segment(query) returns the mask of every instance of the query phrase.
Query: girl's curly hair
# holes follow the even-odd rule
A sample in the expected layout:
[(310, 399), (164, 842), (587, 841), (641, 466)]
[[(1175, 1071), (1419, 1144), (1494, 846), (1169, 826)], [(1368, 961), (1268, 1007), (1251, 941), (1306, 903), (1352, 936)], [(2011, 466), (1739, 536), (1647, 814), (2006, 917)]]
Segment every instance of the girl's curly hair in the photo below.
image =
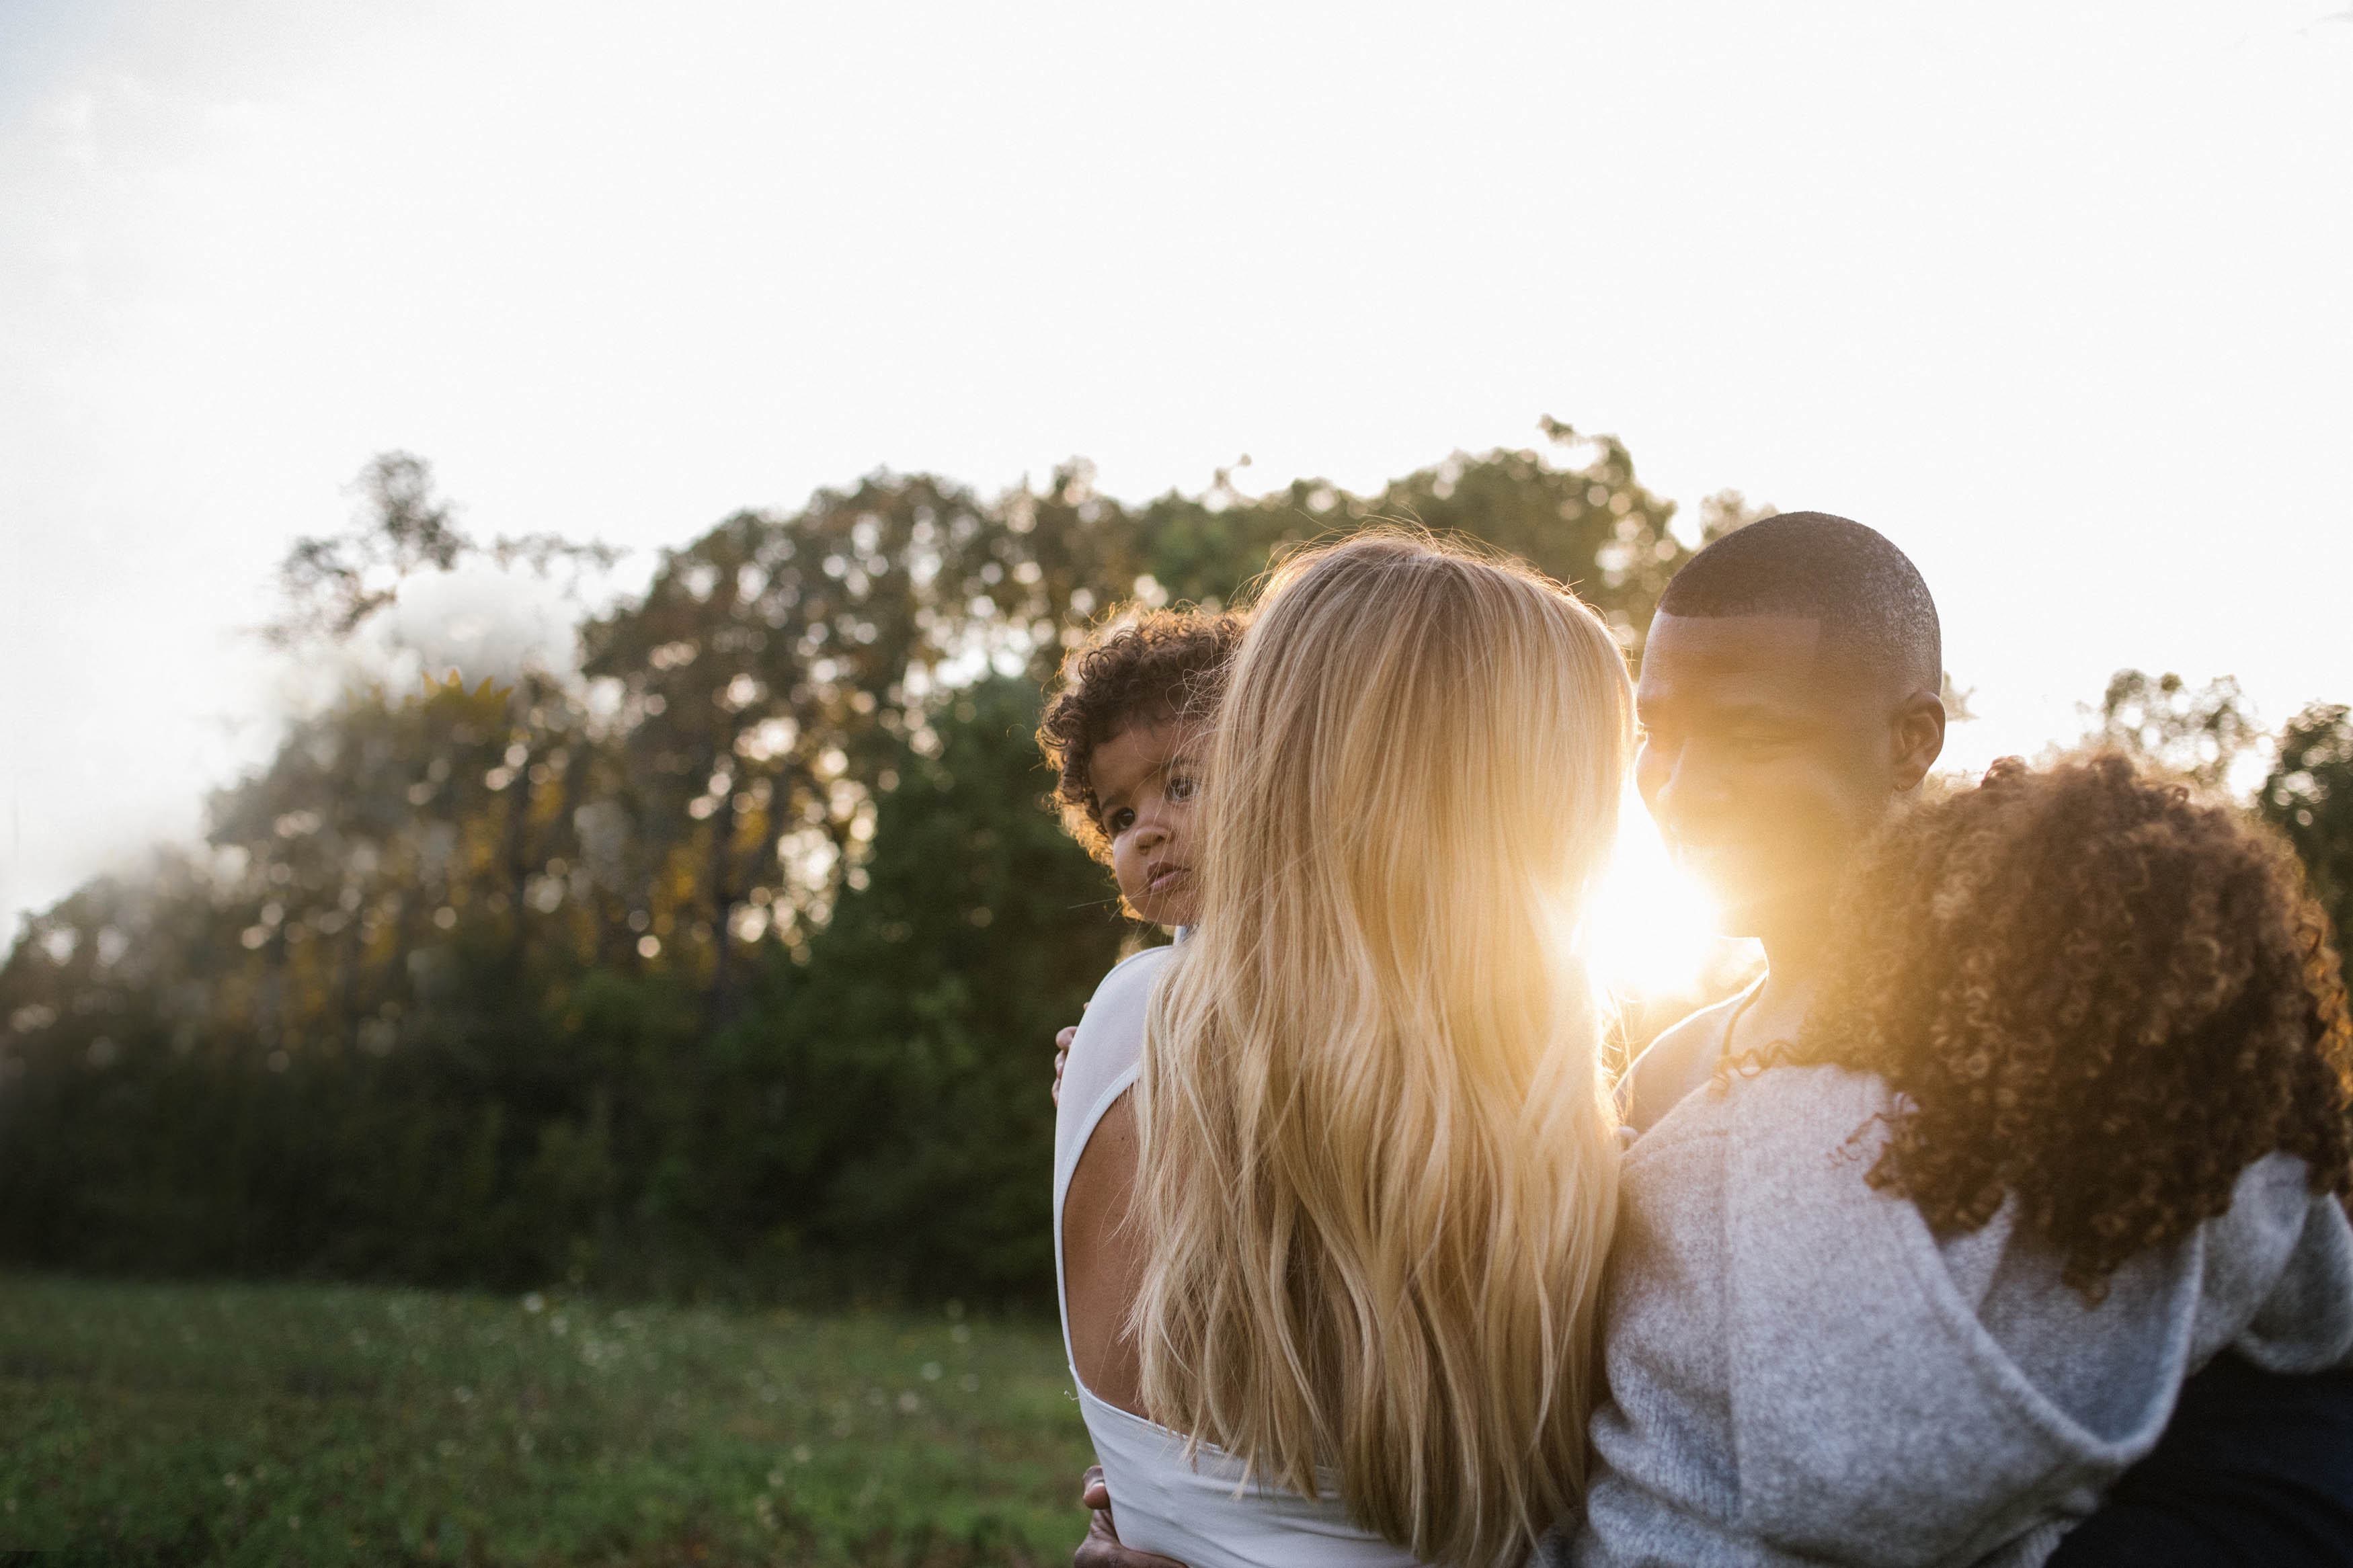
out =
[(2102, 752), (2032, 771), (2014, 758), (1997, 763), (1978, 786), (1905, 814), (1866, 851), (1839, 908), (1834, 970), (1790, 1058), (1879, 1073), (1899, 1096), (1872, 1184), (1909, 1197), (1939, 1233), (1978, 1229), (2015, 1193), (2027, 1226), (2063, 1254), (2063, 1279), (2096, 1302), (2111, 1272), (2133, 1254), (2175, 1242), (2229, 1207), (2239, 1174), (2274, 1150), (2304, 1160), (2313, 1191), (2353, 1194), (2353, 1047), (2343, 980), (2325, 917), (2287, 846), (2240, 811), (2140, 772), (2122, 755)]
[(1113, 611), (1104, 628), (1067, 655), (1036, 736), (1047, 761), (1059, 773), (1053, 798), (1066, 829), (1099, 861), (1110, 858), (1110, 840), (1103, 828), (1090, 767), (1094, 751), (1134, 721), (1174, 715), (1206, 720), (1221, 690), (1226, 666), (1240, 641), (1247, 621), (1240, 613), (1130, 608)]

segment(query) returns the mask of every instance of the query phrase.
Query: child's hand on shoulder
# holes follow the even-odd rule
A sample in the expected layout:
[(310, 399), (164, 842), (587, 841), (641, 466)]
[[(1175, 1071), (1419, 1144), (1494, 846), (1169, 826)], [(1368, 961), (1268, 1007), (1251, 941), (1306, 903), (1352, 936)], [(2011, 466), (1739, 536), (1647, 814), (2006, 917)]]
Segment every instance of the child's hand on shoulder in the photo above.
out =
[(1054, 1073), (1052, 1089), (1053, 1102), (1058, 1106), (1070, 1048), (1077, 1032), (1077, 1026), (1065, 1026), (1055, 1035)]

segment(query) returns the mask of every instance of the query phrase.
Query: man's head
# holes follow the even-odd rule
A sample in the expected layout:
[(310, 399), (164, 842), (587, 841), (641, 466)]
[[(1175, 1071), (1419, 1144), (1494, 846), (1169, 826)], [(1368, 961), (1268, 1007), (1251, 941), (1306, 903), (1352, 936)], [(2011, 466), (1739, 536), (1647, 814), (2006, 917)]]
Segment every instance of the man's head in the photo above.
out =
[(1058, 769), (1056, 798), (1066, 828), (1098, 859), (1111, 865), (1128, 914), (1164, 926), (1191, 923), (1196, 900), (1188, 833), (1198, 790), (1204, 730), (1222, 685), (1225, 665), (1240, 640), (1243, 620), (1236, 615), (1148, 610), (1124, 614), (1065, 659), (1059, 690), (1043, 715), (1038, 738), (1050, 763)]
[(1932, 767), (1944, 742), (1941, 646), (1936, 613), (1925, 582), (1906, 557), (1875, 531), (1841, 518), (1810, 512), (1780, 515), (1740, 529), (1702, 550), (1669, 584), (1646, 642), (1636, 704), (1644, 736), (1637, 764), (1637, 784), (1673, 851), (1712, 889), (1731, 934), (1794, 937), (1817, 924), (1852, 850)]

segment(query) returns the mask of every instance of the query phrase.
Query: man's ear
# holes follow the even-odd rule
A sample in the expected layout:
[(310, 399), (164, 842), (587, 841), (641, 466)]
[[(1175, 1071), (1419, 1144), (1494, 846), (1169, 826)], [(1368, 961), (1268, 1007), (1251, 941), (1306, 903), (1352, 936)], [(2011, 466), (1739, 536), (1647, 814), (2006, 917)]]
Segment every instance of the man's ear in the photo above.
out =
[(1920, 784), (1940, 756), (1946, 735), (1947, 713), (1938, 695), (1923, 691), (1905, 699), (1891, 718), (1890, 731), (1892, 783), (1898, 793), (1906, 792)]

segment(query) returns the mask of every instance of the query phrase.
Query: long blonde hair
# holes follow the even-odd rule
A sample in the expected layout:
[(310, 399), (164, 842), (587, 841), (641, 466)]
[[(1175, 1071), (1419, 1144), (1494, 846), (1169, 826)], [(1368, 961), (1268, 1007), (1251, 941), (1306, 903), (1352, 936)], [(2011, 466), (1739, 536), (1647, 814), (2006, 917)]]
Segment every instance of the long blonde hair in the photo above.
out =
[(1275, 572), (1232, 668), (1216, 725), (1195, 863), (1203, 912), (1152, 1000), (1137, 1097), (1143, 1135), (1135, 1217), (1150, 1240), (1150, 1262), (1134, 1314), (1146, 1410), (1161, 1423), (1241, 1457), (1257, 1476), (1313, 1498), (1335, 1489), (1357, 1522), (1436, 1563), (1507, 1564), (1581, 1496), (1598, 1289), (1615, 1209), (1617, 1141), (1600, 1072), (1592, 993), (1571, 947), (1584, 894), (1611, 845), (1630, 738), (1630, 695), (1621, 655), (1599, 617), (1548, 579), (1421, 535), (1385, 530), (1296, 555)]

